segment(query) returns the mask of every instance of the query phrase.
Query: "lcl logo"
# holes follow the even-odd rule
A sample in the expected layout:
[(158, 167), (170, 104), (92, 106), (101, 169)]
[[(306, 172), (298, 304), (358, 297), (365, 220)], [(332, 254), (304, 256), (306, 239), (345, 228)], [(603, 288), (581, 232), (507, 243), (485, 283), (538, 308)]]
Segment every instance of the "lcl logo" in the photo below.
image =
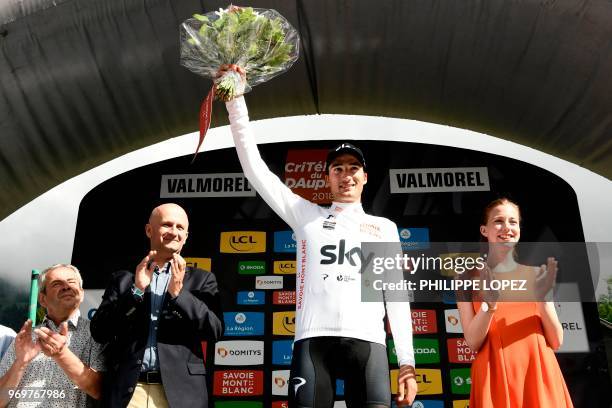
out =
[(266, 233), (263, 231), (233, 231), (229, 232), (222, 232), (220, 239), (220, 253), (258, 253), (265, 252), (266, 248)]

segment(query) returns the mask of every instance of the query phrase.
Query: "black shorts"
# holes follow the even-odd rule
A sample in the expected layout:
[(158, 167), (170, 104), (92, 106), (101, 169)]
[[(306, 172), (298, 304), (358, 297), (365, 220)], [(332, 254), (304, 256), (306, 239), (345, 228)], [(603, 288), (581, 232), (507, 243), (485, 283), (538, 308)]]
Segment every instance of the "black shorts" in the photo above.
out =
[(293, 352), (289, 390), (289, 408), (324, 408), (333, 407), (335, 396), (336, 378), (344, 379), (345, 400), (347, 407), (389, 407), (391, 398), (388, 361), (385, 345), (352, 338), (340, 337), (314, 337), (295, 342)]

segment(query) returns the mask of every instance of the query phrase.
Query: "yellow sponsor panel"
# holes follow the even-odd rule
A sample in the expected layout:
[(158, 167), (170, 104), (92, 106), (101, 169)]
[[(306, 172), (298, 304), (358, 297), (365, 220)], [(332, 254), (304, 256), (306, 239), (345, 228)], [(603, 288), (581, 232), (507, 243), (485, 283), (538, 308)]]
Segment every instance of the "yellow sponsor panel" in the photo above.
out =
[(283, 261), (274, 261), (273, 272), (275, 274), (296, 274), (296, 261), (294, 260), (285, 260)]
[(220, 253), (262, 253), (266, 251), (266, 231), (229, 231), (227, 232), (221, 232), (220, 239)]
[(397, 382), (398, 378), (399, 370), (395, 369), (394, 370), (390, 370), (391, 393), (393, 394), (397, 394), (398, 392), (398, 384)]
[(415, 369), (416, 373), (416, 377), (418, 388), (417, 395), (424, 395), (443, 394), (441, 371), (440, 369), (419, 369)]
[(469, 400), (454, 400), (453, 403), (453, 408), (469, 408)]
[(201, 258), (191, 257), (188, 257), (184, 258), (188, 266), (195, 268), (198, 268), (207, 271), (211, 272), (211, 258)]
[(281, 335), (294, 336), (295, 332), (295, 312), (292, 311), (288, 312), (277, 312), (273, 313), (273, 335)]
[(482, 256), (478, 253), (447, 253), (445, 254), (440, 254), (441, 264), (440, 272), (441, 276), (454, 277), (462, 274), (466, 271), (478, 267), (479, 264), (476, 259)]

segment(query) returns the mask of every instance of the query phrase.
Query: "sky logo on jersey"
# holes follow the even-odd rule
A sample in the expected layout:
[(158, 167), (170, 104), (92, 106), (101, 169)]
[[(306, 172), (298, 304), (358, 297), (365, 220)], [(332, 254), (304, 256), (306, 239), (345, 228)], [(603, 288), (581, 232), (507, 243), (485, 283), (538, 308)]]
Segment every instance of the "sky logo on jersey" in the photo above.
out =
[(437, 323), (436, 314), (435, 310), (425, 310), (413, 309), (411, 312), (412, 317), (413, 329), (413, 334), (428, 334), (437, 333)]
[(272, 289), (283, 289), (283, 276), (260, 276), (255, 279), (255, 289), (263, 289), (267, 290)]
[(273, 291), (273, 305), (295, 305), (296, 301), (296, 291)]
[(255, 336), (264, 334), (264, 312), (224, 312), (225, 336)]
[(453, 400), (453, 404), (452, 408), (469, 408), (469, 400)]
[(231, 231), (229, 232), (221, 232), (220, 239), (220, 253), (262, 253), (266, 251), (266, 231)]
[(398, 228), (398, 231), (402, 248), (403, 251), (429, 249), (429, 228)]
[(254, 396), (263, 395), (263, 371), (257, 370), (228, 370), (224, 371), (215, 371), (214, 377), (213, 395), (218, 396), (231, 397)]
[(290, 365), (292, 360), (293, 340), (277, 340), (273, 341), (272, 348), (273, 355), (272, 356), (272, 365)]
[(265, 261), (239, 261), (238, 264), (238, 274), (243, 275), (261, 275), (265, 274), (266, 270), (266, 265)]
[(447, 333), (463, 333), (462, 325), (461, 324), (458, 309), (446, 309), (444, 311), (446, 330)]
[(275, 274), (296, 274), (296, 261), (294, 260), (283, 260), (281, 261), (274, 261), (273, 272)]
[(217, 365), (230, 365), (234, 366), (247, 365), (262, 365), (264, 362), (264, 341), (220, 341), (215, 344), (215, 356), (214, 363)]
[(345, 263), (355, 266), (360, 265), (364, 267), (370, 263), (375, 254), (371, 253), (365, 258), (360, 246), (356, 246), (352, 248), (347, 249), (345, 240), (341, 239), (338, 245), (325, 245), (321, 247), (320, 252), (322, 258), (320, 263), (324, 265), (335, 264), (341, 265)]
[(285, 253), (295, 253), (297, 247), (294, 232), (290, 230), (288, 231), (278, 231), (274, 232), (274, 252)]
[(470, 394), (471, 383), (471, 379), (470, 368), (459, 368), (450, 370), (451, 386), (451, 390), (453, 394)]
[(241, 291), (237, 293), (237, 305), (261, 305), (265, 304), (265, 292), (261, 291)]
[(273, 335), (284, 335), (295, 336), (295, 311), (289, 311), (287, 312), (273, 312)]
[(287, 396), (288, 394), (288, 387), (290, 371), (288, 370), (276, 370), (272, 372), (272, 395)]
[(214, 408), (263, 408), (263, 402), (251, 401), (224, 401), (220, 402), (214, 402)]
[(449, 362), (454, 363), (471, 363), (475, 358), (476, 354), (468, 345), (464, 338), (452, 338), (447, 340), (447, 347), (449, 358)]
[(211, 272), (211, 258), (201, 258), (191, 257), (187, 257), (185, 258), (184, 258), (186, 262), (186, 266), (194, 268), (200, 269)]

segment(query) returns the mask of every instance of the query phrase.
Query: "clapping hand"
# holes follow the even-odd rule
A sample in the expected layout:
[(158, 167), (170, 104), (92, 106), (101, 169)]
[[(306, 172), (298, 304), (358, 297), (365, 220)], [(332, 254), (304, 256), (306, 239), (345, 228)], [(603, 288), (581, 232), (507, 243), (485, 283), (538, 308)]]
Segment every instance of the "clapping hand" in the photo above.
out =
[(148, 255), (143, 258), (136, 268), (135, 275), (135, 286), (142, 291), (144, 291), (150, 285), (155, 264), (153, 260), (157, 253), (155, 250), (151, 250)]
[(183, 281), (185, 274), (186, 266), (186, 262), (183, 257), (176, 253), (175, 253), (170, 263), (170, 269), (171, 275), (170, 280), (167, 291), (174, 299), (178, 296), (183, 286)]
[(539, 267), (537, 272), (535, 285), (536, 297), (536, 301), (545, 301), (548, 294), (553, 287), (555, 283), (558, 269), (558, 263), (554, 257), (547, 257), (547, 264), (544, 264)]
[(38, 337), (38, 341), (43, 353), (48, 356), (53, 358), (59, 356), (64, 350), (68, 342), (68, 327), (67, 322), (62, 322), (59, 327), (59, 333), (52, 330), (46, 327), (41, 327), (35, 331)]
[(21, 328), (15, 339), (15, 347), (16, 361), (22, 364), (26, 365), (36, 357), (41, 350), (40, 343), (32, 340), (32, 322), (29, 318)]

